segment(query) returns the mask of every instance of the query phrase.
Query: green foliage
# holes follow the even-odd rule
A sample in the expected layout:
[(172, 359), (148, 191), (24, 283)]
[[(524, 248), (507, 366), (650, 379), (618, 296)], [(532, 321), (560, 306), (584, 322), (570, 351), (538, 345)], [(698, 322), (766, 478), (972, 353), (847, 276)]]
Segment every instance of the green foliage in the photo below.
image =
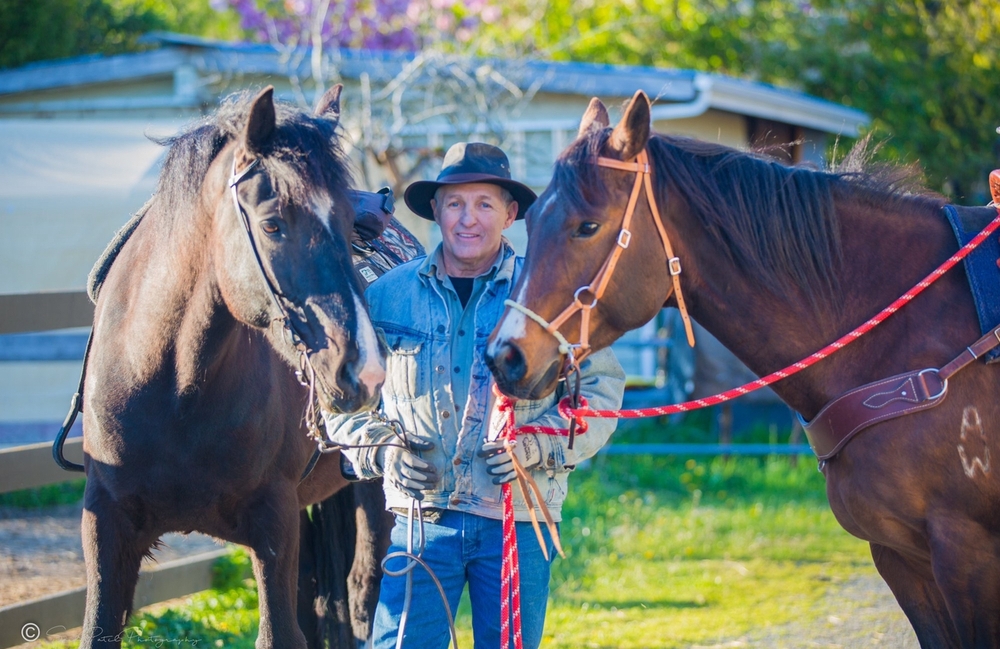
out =
[(203, 0), (0, 0), (0, 68), (16, 67), (35, 61), (64, 58), (88, 54), (116, 54), (140, 50), (144, 47), (137, 41), (143, 34), (157, 30), (188, 32), (210, 37), (235, 38), (240, 35), (236, 18), (232, 12), (216, 12)]
[[(228, 555), (220, 559), (213, 568), (213, 589), (201, 592), (184, 599), (183, 604), (157, 605), (133, 614), (122, 634), (122, 649), (145, 649), (164, 646), (239, 649), (254, 649), (259, 624), (258, 599), (256, 584), (250, 572), (250, 560), (246, 551), (237, 547)], [(67, 642), (54, 642), (41, 644), (42, 649), (76, 649), (80, 643), (76, 640)]]
[(526, 51), (554, 59), (691, 69), (762, 81), (808, 93), (867, 112), (874, 119), (871, 128), (877, 141), (886, 141), (877, 159), (920, 165), (926, 173), (928, 186), (960, 202), (979, 205), (987, 200), (985, 181), (988, 171), (1000, 164), (995, 128), (1000, 124), (1000, 76), (997, 69), (1000, 62), (1000, 15), (995, 0), (889, 2), (885, 0), (743, 0), (551, 0), (543, 6), (533, 0), (511, 0), (503, 20), (482, 30), (481, 50), (494, 51), (499, 43), (516, 42)]
[(32, 489), (23, 490), (0, 494), (0, 506), (7, 506), (25, 508), (37, 508), (58, 505), (74, 504), (82, 500), (86, 482), (85, 478)]
[(251, 560), (248, 552), (243, 547), (237, 547), (224, 557), (220, 558), (213, 566), (213, 576), (212, 585), (214, 589), (224, 591), (247, 587), (249, 583), (253, 583), (253, 577)]

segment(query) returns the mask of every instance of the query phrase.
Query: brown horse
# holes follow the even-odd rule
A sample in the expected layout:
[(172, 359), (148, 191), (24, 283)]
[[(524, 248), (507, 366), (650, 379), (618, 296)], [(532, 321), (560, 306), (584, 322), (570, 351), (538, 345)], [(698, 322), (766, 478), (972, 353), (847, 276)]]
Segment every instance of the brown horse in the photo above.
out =
[(87, 480), (82, 530), (89, 585), (81, 648), (118, 646), (130, 610), (141, 559), (166, 531), (198, 531), (249, 547), (260, 594), (259, 647), (306, 647), (297, 623), (295, 603), (300, 509), (344, 487), (337, 454), (325, 455), (305, 480), (300, 480), (316, 445), (306, 437), (308, 415), (315, 406), (348, 413), (373, 405), (384, 377), (384, 365), (352, 268), (349, 241), (354, 216), (347, 191), (352, 180), (337, 129), (339, 87), (328, 93), (314, 117), (274, 100), (269, 87), (255, 97), (236, 95), (205, 121), (172, 139), (156, 195), (108, 270), (97, 304), (84, 393), (84, 443)]
[[(553, 320), (594, 277), (616, 243), (636, 173), (594, 164), (598, 156), (630, 162), (645, 150), (663, 226), (681, 266), (680, 283), (691, 315), (761, 377), (805, 357), (872, 317), (956, 251), (957, 244), (942, 213), (943, 199), (902, 186), (906, 173), (825, 172), (787, 166), (718, 145), (650, 133), (650, 102), (638, 92), (612, 130), (605, 107), (595, 98), (582, 121), (578, 138), (558, 159), (551, 184), (527, 214), (529, 240), (524, 271), (512, 294), (525, 310), (508, 309), (494, 331), (487, 352), (500, 388), (517, 397), (536, 398), (552, 390), (563, 362), (558, 341), (537, 322)], [(1000, 375), (997, 369), (977, 362), (952, 378), (946, 399), (938, 407), (869, 427), (826, 464), (827, 494), (834, 514), (846, 531), (870, 542), (874, 562), (912, 624), (922, 647), (1000, 647), (1000, 480), (989, 459), (1000, 456)], [(772, 386), (781, 398), (809, 420), (829, 401), (852, 388), (905, 371), (940, 367), (981, 336), (969, 287), (962, 272), (950, 272), (874, 331), (824, 361)], [(639, 194), (629, 247), (622, 251), (606, 292), (591, 312), (590, 343), (599, 349), (649, 320), (664, 304), (678, 305), (667, 260), (645, 193)], [(997, 214), (993, 208), (958, 208), (964, 217), (985, 222)], [(579, 312), (560, 326), (569, 343), (579, 342)]]

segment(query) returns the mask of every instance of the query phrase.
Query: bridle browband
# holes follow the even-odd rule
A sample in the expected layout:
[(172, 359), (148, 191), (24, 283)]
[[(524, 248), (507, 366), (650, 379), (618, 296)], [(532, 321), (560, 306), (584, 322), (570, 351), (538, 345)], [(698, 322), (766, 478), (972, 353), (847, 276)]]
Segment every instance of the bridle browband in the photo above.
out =
[[(644, 185), (648, 203), (666, 255), (669, 273), (672, 280), (672, 292), (676, 297), (677, 305), (681, 315), (689, 345), (693, 347), (695, 343), (691, 323), (681, 291), (680, 282), (681, 266), (679, 258), (675, 255), (667, 234), (664, 228), (651, 183), (651, 171), (647, 153), (644, 148), (633, 161), (627, 162), (600, 156), (589, 158), (592, 163), (602, 167), (636, 173), (633, 187), (615, 245), (590, 284), (578, 288), (574, 293), (573, 302), (550, 322), (525, 306), (513, 300), (505, 300), (504, 305), (520, 312), (541, 326), (558, 340), (560, 353), (569, 357), (571, 364), (575, 364), (590, 352), (589, 336), (590, 332), (590, 313), (603, 296), (622, 253), (628, 248), (632, 238), (630, 226), (641, 191)], [(570, 344), (558, 328), (579, 310), (581, 315), (579, 344)], [(580, 300), (583, 294), (594, 296), (590, 304), (585, 304)], [(575, 349), (581, 350), (581, 356), (574, 358)]]

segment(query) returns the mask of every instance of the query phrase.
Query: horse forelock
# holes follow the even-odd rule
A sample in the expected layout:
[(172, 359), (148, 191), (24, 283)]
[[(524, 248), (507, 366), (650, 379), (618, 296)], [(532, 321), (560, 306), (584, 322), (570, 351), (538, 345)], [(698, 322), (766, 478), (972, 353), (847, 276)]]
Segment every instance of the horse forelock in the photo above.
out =
[[(592, 159), (600, 155), (611, 133), (611, 129), (603, 129), (578, 139), (558, 157), (554, 166), (552, 179), (546, 194), (550, 191), (558, 193), (560, 202), (565, 208), (567, 213), (590, 214), (600, 211), (608, 204), (609, 196), (598, 167), (592, 163)], [(545, 201), (541, 199), (532, 207), (545, 205)]]
[[(353, 183), (353, 176), (345, 153), (340, 145), (336, 122), (325, 118), (313, 116), (286, 102), (275, 102), (276, 127), (273, 139), (260, 158), (260, 165), (267, 174), (274, 191), (283, 205), (294, 204), (308, 208), (332, 203), (343, 218), (352, 218), (346, 191)], [(160, 175), (157, 196), (168, 214), (188, 213), (197, 207), (202, 184), (213, 162), (228, 144), (240, 141), (254, 96), (247, 92), (232, 94), (222, 101), (218, 110), (175, 136), (158, 141), (170, 147)], [(328, 219), (331, 215), (323, 214), (319, 218)]]

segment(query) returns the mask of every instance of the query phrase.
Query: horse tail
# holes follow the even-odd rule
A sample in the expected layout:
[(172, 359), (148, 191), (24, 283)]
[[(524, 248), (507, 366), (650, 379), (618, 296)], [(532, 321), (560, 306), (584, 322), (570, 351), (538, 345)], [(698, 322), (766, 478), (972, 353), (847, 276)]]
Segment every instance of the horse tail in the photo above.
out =
[(369, 638), (381, 579), (381, 560), (388, 548), (391, 518), (384, 509), (384, 498), (380, 483), (353, 483), (327, 499), (304, 510), (300, 516), (300, 542), (298, 619), (310, 649), (354, 649)]

